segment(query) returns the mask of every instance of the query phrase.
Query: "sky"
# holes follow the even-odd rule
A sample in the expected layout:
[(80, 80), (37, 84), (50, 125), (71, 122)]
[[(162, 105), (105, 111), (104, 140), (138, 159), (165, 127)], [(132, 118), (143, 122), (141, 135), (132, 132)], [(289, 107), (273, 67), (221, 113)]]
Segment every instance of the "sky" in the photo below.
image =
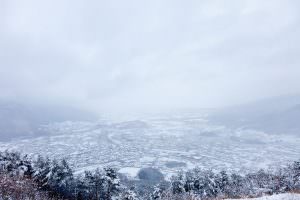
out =
[(212, 108), (239, 104), (266, 97), (300, 93), (300, 0), (190, 0), (186, 1), (172, 0), (153, 0), (149, 1), (131, 0), (126, 1), (118, 0), (105, 1), (99, 0), (50, 0), (46, 1), (32, 0), (0, 0), (0, 100), (69, 105), (98, 112), (108, 112), (126, 110), (151, 110), (193, 108)]

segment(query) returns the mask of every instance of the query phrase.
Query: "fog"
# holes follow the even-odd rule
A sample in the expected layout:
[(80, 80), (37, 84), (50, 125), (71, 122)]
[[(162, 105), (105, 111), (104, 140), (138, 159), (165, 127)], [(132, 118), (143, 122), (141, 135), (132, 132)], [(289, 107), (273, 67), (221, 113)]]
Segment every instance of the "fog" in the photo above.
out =
[(0, 8), (0, 100), (48, 104), (66, 105), (98, 112), (110, 112), (132, 110), (138, 111), (149, 110), (196, 108), (210, 108), (234, 105), (272, 96), (300, 93), (300, 69), (299, 65), (300, 25), (299, 0), (248, 0), (200, 1), (196, 0), (186, 1), (162, 0), (142, 1), (135, 0), (125, 1), (70, 1), (1, 0)]

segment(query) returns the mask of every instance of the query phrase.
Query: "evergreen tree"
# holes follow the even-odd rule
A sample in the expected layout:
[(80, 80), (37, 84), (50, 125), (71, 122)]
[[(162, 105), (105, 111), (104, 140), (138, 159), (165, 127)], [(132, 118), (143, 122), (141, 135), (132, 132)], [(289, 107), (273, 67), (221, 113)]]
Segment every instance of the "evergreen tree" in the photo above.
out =
[(49, 176), (51, 169), (51, 165), (50, 167), (51, 162), (49, 158), (44, 159), (42, 156), (38, 156), (37, 160), (34, 163), (34, 167), (35, 171), (33, 175), (34, 177), (34, 179), (38, 184), (41, 189), (49, 189), (50, 187), (49, 183), (48, 185)]
[(234, 172), (231, 176), (230, 186), (230, 190), (229, 197), (235, 198), (240, 197), (242, 196), (243, 192), (243, 187), (244, 181), (243, 177), (235, 173)]
[(151, 200), (160, 200), (162, 197), (163, 189), (158, 186), (160, 185), (156, 185), (155, 187), (154, 185), (154, 189), (150, 197)]
[(132, 189), (128, 190), (127, 190), (124, 195), (123, 194), (122, 200), (139, 200), (139, 199), (134, 191), (135, 190), (130, 190)]
[(104, 169), (105, 173), (104, 180), (105, 186), (104, 184), (105, 192), (105, 196), (106, 200), (111, 200), (113, 196), (117, 195), (119, 191), (120, 187), (120, 182), (117, 176), (117, 174), (115, 170), (111, 168), (106, 168)]
[(184, 183), (185, 185), (184, 176), (182, 172), (180, 172), (177, 176), (173, 177), (172, 178), (172, 184), (171, 182), (172, 192), (174, 194), (181, 194), (185, 192)]
[(221, 194), (221, 196), (226, 197), (228, 195), (229, 191), (229, 186), (230, 182), (229, 181), (229, 177), (226, 171), (224, 171), (224, 170), (220, 172), (217, 180), (217, 184)]
[(294, 187), (294, 189), (299, 190), (300, 190), (300, 159), (299, 161), (295, 161), (292, 165), (293, 182)]

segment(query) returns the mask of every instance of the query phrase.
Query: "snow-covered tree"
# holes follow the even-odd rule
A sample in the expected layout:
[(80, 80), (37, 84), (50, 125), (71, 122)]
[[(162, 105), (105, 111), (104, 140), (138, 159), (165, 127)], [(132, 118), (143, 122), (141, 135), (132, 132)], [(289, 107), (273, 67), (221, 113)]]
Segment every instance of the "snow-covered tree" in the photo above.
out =
[(292, 173), (293, 185), (293, 189), (298, 190), (300, 190), (300, 160), (298, 161), (292, 162), (294, 163), (290, 166)]
[(230, 188), (229, 187), (230, 182), (229, 177), (226, 171), (222, 170), (219, 174), (216, 180), (217, 188), (218, 188), (220, 193), (219, 196), (224, 197), (228, 194)]
[(37, 186), (36, 182), (31, 179), (24, 176), (25, 177), (18, 176), (14, 176), (7, 174), (0, 174), (0, 199), (3, 200), (27, 200), (31, 199), (38, 200), (45, 200), (50, 199), (48, 192), (42, 191), (39, 190)]
[(164, 189), (159, 186), (161, 185), (157, 185), (153, 187), (155, 188), (154, 189), (150, 197), (151, 200), (161, 200), (163, 196), (164, 190)]
[(49, 183), (48, 185), (49, 176), (51, 169), (51, 162), (49, 158), (43, 158), (42, 156), (38, 156), (38, 157), (34, 163), (34, 169), (35, 171), (33, 177), (34, 175), (34, 180), (38, 183), (40, 188), (43, 189), (49, 189)]
[(5, 152), (0, 152), (0, 172), (4, 172), (13, 175), (24, 176), (31, 177), (33, 173), (33, 169), (31, 163), (31, 162), (27, 155), (22, 156), (19, 152), (15, 152), (3, 151)]
[(124, 194), (122, 196), (122, 200), (139, 200), (139, 199), (134, 191), (135, 190), (129, 189), (131, 190), (126, 190)]
[(120, 180), (118, 178), (117, 174), (115, 170), (111, 168), (105, 168), (104, 171), (105, 171), (104, 178), (104, 188), (105, 194), (104, 194), (106, 199), (104, 200), (111, 200), (113, 196), (117, 196), (119, 191), (120, 191)]
[(183, 172), (180, 172), (177, 176), (173, 176), (171, 180), (172, 193), (176, 194), (180, 194), (185, 192), (185, 187), (184, 189), (185, 182), (185, 178)]
[(230, 197), (234, 197), (234, 198), (243, 196), (244, 192), (245, 192), (243, 187), (245, 182), (244, 183), (244, 179), (241, 175), (234, 173), (231, 176), (230, 181), (231, 179), (230, 184), (230, 191), (229, 195)]

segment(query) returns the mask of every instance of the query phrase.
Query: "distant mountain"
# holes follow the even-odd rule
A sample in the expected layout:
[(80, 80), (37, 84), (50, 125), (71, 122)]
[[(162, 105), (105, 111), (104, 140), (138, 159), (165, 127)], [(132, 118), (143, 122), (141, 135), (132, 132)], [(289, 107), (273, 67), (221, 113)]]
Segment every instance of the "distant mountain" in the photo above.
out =
[(6, 102), (2, 101), (0, 104), (0, 141), (9, 140), (13, 138), (20, 137), (25, 137), (34, 136), (38, 135), (43, 134), (39, 128), (43, 124), (47, 124), (53, 122), (60, 122), (69, 120), (74, 121), (78, 121), (95, 120), (96, 116), (90, 113), (86, 112), (76, 109), (68, 107), (57, 106), (49, 105), (37, 105), (23, 104), (10, 102)]
[(210, 116), (210, 119), (214, 122), (220, 124), (224, 124), (229, 126), (238, 127), (250, 128), (257, 129), (272, 133), (277, 133), (300, 134), (300, 95), (295, 95), (291, 96), (282, 96), (271, 98), (265, 99), (247, 104), (235, 107), (227, 108)]

